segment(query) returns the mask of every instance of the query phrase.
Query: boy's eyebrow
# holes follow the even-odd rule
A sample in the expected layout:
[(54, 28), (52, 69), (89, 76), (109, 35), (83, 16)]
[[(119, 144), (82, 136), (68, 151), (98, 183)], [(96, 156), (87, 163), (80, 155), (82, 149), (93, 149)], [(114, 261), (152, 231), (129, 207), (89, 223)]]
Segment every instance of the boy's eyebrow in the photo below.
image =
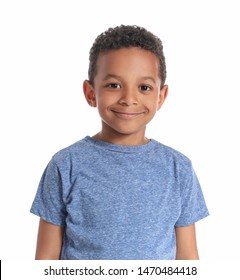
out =
[(146, 80), (150, 80), (154, 83), (156, 84), (156, 81), (153, 77), (149, 76), (144, 76), (146, 77), (142, 77), (141, 79)]
[(104, 79), (104, 81), (110, 78), (114, 78), (119, 80), (123, 80), (122, 79), (120, 76), (113, 74), (108, 74), (104, 77), (103, 81)]

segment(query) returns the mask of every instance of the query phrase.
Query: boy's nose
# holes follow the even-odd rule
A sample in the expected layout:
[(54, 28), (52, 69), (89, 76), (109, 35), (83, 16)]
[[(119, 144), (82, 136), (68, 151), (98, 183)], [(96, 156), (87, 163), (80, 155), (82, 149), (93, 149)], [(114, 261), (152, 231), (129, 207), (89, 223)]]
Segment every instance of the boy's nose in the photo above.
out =
[(125, 91), (122, 95), (119, 101), (119, 104), (127, 106), (134, 105), (138, 104), (137, 93), (133, 90), (127, 90), (129, 91)]

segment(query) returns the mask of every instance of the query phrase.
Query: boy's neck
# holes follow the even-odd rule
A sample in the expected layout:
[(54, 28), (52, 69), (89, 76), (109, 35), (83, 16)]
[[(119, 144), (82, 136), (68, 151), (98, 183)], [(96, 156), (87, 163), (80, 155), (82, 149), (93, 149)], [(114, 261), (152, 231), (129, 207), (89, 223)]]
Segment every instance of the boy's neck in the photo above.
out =
[(125, 146), (137, 146), (147, 144), (150, 140), (143, 135), (136, 135), (114, 134), (106, 134), (101, 131), (92, 137), (94, 138), (94, 139), (102, 141), (111, 143), (112, 144), (122, 145)]

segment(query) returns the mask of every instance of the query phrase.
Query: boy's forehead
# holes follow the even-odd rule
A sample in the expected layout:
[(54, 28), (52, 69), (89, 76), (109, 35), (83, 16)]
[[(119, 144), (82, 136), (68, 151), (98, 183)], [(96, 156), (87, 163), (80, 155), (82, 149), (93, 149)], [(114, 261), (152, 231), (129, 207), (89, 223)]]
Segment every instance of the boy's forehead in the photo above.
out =
[(157, 67), (158, 71), (159, 70), (160, 64), (158, 57), (152, 52), (139, 47), (129, 47), (127, 48), (123, 48), (111, 50), (108, 50), (100, 52), (98, 56), (96, 65), (97, 67), (101, 66), (101, 69), (104, 68), (104, 63), (106, 67), (107, 66), (111, 65), (116, 68), (118, 67), (119, 63), (123, 63), (125, 62), (127, 64), (133, 61), (140, 64), (144, 62), (144, 64), (150, 64), (154, 67)]

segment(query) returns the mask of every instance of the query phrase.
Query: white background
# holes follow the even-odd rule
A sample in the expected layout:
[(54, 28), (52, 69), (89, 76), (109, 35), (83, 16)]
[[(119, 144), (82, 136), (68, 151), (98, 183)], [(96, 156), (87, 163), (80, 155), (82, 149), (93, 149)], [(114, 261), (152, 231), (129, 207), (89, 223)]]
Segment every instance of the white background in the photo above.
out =
[(0, 211), (1, 219), (0, 242), (0, 259), (23, 259), (30, 260), (34, 258), (38, 222), (38, 218), (29, 212), (42, 172), (53, 154), (60, 149), (88, 135), (92, 135), (100, 129), (100, 122), (96, 109), (90, 108), (85, 101), (82, 92), (82, 82), (87, 76), (89, 50), (96, 36), (110, 27), (122, 24), (134, 24), (142, 26), (153, 32), (162, 39), (167, 63), (167, 83), (169, 87), (169, 95), (164, 105), (148, 128), (147, 135), (182, 152), (191, 159), (200, 180), (209, 210), (211, 215), (197, 224), (198, 248), (202, 260), (239, 260), (240, 243), (239, 216), (240, 212), (239, 193), (240, 182), (239, 175), (240, 138), (239, 133), (239, 90), (240, 51), (239, 30), (240, 22), (238, 1), (230, 0), (226, 1), (162, 0), (114, 1), (110, 0), (66, 1), (26, 1), (22, 1), (0, 1), (0, 120), (1, 124), (0, 167), (1, 184), (0, 189)]

